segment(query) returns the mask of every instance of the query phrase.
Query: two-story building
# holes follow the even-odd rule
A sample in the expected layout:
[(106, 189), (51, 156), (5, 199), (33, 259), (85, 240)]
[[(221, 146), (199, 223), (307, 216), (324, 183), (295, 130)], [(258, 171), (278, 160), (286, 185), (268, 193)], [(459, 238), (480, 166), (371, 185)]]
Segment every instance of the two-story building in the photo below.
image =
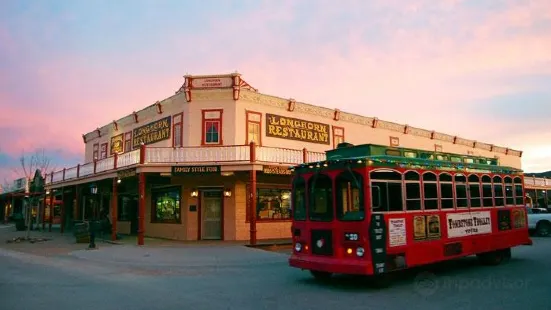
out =
[(260, 93), (243, 79), (239, 73), (213, 76), (185, 76), (185, 82), (174, 95), (82, 135), (85, 146), (84, 164), (54, 172), (46, 178), (48, 190), (66, 203), (62, 212), (63, 223), (95, 217), (108, 217), (113, 225), (113, 231), (138, 235), (138, 244), (143, 244), (144, 236), (160, 237), (183, 240), (197, 240), (210, 239), (233, 240), (290, 238), (290, 201), (291, 173), (288, 166), (324, 160), (326, 151), (345, 141), (354, 144), (370, 143), (383, 145), (415, 148), (433, 152), (445, 152), (494, 158), (502, 165), (520, 168), (522, 152), (460, 137), (345, 112)]

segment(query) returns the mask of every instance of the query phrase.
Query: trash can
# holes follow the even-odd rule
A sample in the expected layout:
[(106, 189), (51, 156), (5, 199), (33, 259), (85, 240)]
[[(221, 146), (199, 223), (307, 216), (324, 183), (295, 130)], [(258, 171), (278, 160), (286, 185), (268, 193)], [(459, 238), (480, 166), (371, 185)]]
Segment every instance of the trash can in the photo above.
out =
[(76, 241), (76, 243), (89, 243), (90, 239), (89, 231), (87, 223), (80, 221), (79, 222), (75, 222), (74, 227), (74, 234)]
[(19, 231), (24, 231), (26, 227), (25, 222), (25, 220), (23, 214), (19, 213), (16, 213), (15, 215), (14, 213), (12, 218), (15, 223), (16, 230)]

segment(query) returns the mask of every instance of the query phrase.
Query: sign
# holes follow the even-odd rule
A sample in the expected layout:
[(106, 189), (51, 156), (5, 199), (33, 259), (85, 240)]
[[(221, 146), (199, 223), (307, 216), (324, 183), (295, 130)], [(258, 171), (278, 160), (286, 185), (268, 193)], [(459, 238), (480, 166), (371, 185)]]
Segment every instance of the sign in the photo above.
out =
[(439, 239), (441, 236), (441, 231), (440, 216), (438, 215), (428, 215), (426, 216), (427, 234), (429, 239)]
[(418, 216), (414, 216), (413, 220), (414, 234), (414, 240), (424, 240), (427, 238), (426, 227), (426, 219), (424, 215), (420, 215)]
[(194, 88), (225, 88), (232, 87), (233, 85), (232, 78), (230, 77), (211, 77), (207, 78), (195, 78), (191, 80), (191, 87)]
[(264, 174), (279, 175), (290, 175), (292, 174), (291, 170), (287, 167), (277, 166), (263, 166), (263, 172)]
[(111, 138), (111, 149), (110, 153), (113, 154), (118, 154), (123, 153), (124, 150), (123, 145), (123, 134), (120, 134)]
[(218, 173), (222, 172), (220, 166), (173, 166), (172, 169), (172, 174), (175, 175), (200, 174), (207, 173)]
[(473, 235), (491, 233), (492, 231), (492, 226), (491, 213), (488, 211), (481, 211), (479, 212), (449, 213), (447, 215), (447, 226), (448, 238), (452, 238), (463, 237)]
[(498, 225), (498, 230), (502, 231), (511, 229), (511, 215), (510, 210), (505, 209), (503, 210), (499, 210), (497, 211)]
[(370, 244), (371, 248), (372, 262), (374, 270), (374, 274), (381, 274), (386, 272), (386, 263), (387, 259), (386, 250), (386, 237), (387, 231), (383, 214), (372, 214), (369, 229)]
[(407, 241), (406, 240), (406, 222), (405, 218), (400, 218), (396, 219), (396, 218), (392, 219), (392, 217), (389, 221), (388, 227), (389, 245), (390, 247), (406, 245)]
[(169, 116), (162, 119), (152, 122), (140, 127), (133, 129), (133, 148), (136, 149), (140, 147), (141, 143), (146, 145), (156, 143), (160, 141), (166, 140), (170, 138), (171, 128), (171, 117)]
[(117, 172), (117, 177), (120, 179), (131, 177), (136, 175), (136, 170), (134, 169), (125, 169), (127, 170), (122, 170)]
[(266, 137), (272, 137), (306, 142), (330, 145), (329, 125), (325, 124), (287, 117), (271, 114), (266, 114)]
[(513, 228), (517, 229), (520, 228), (524, 228), (526, 225), (526, 217), (525, 210), (523, 209), (515, 209), (512, 211), (513, 223)]

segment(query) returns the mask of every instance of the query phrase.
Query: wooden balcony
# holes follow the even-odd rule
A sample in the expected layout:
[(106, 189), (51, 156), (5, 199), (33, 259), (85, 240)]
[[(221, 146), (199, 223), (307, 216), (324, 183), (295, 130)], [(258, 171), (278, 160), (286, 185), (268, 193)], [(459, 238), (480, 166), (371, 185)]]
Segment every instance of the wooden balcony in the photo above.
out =
[(325, 153), (309, 151), (305, 149), (301, 150), (273, 147), (265, 147), (252, 144), (248, 145), (222, 146), (216, 147), (184, 147), (178, 148), (141, 146), (141, 148), (130, 152), (116, 155), (102, 159), (53, 172), (53, 173), (46, 175), (46, 184), (49, 185), (86, 178), (106, 172), (128, 169), (137, 165), (144, 166), (186, 164), (248, 164), (252, 163), (294, 165), (306, 162), (312, 162), (325, 160)]
[(551, 179), (543, 178), (532, 177), (526, 176), (524, 179), (524, 184), (526, 188), (534, 188), (551, 189)]

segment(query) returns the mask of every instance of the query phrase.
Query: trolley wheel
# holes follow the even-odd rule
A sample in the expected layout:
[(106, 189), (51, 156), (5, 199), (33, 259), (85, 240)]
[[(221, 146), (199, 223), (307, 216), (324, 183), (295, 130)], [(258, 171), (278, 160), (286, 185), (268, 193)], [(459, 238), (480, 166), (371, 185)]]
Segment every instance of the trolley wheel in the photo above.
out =
[(511, 256), (511, 252), (510, 248), (506, 248), (508, 249), (503, 249), (485, 253), (477, 254), (477, 256), (480, 262), (485, 265), (494, 266), (500, 265), (503, 262), (508, 260)]
[(536, 232), (538, 236), (545, 237), (549, 236), (551, 233), (551, 223), (546, 221), (542, 221), (538, 223), (536, 227)]
[(319, 281), (323, 281), (324, 282), (330, 280), (331, 276), (332, 278), (332, 273), (319, 271), (314, 270), (310, 270), (310, 272), (315, 279)]
[(391, 286), (393, 281), (393, 274), (391, 273), (383, 273), (381, 274), (369, 276), (369, 281), (371, 285), (372, 286), (377, 289), (382, 289), (387, 288)]

